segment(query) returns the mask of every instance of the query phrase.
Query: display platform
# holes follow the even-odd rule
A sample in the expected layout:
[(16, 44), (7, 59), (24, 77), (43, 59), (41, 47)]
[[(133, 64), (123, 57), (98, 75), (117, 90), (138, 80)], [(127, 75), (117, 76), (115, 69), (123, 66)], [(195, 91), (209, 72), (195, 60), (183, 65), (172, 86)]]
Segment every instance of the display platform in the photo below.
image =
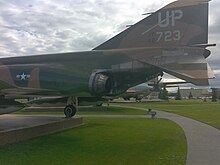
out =
[(83, 124), (83, 118), (81, 117), (76, 117), (68, 119), (67, 119), (60, 115), (0, 115), (0, 145), (3, 145), (27, 140), (32, 138), (41, 136), (65, 130), (74, 128), (79, 126)]

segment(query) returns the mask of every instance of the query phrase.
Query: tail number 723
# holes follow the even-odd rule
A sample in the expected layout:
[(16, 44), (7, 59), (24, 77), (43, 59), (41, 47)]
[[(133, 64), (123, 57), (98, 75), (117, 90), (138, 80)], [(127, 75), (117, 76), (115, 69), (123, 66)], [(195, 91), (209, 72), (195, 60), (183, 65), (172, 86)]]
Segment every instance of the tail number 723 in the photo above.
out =
[(158, 37), (156, 41), (159, 42), (163, 41), (162, 42), (178, 41), (181, 39), (181, 32), (179, 30), (175, 30), (173, 31), (158, 32), (156, 32), (156, 33)]

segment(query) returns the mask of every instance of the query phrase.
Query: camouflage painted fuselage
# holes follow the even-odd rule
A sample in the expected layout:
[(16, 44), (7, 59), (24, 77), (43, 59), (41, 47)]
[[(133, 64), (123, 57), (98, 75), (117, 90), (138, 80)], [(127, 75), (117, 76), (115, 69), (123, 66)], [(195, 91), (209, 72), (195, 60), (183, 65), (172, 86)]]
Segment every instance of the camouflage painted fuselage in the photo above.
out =
[[(150, 78), (158, 73), (158, 69), (145, 66), (146, 67), (137, 66), (138, 64), (134, 62), (132, 67), (132, 58), (124, 53), (105, 53), (102, 51), (89, 51), (87, 52), (56, 54), (50, 55), (8, 58), (0, 60), (1, 65), (0, 68), (1, 81), (0, 86), (1, 90), (5, 95), (9, 94), (24, 95), (56, 95), (87, 96), (92, 94), (89, 88), (89, 79), (93, 72), (99, 71), (111, 74), (112, 79), (118, 83), (113, 85), (115, 85), (109, 95), (123, 92), (130, 87), (145, 81), (147, 77)], [(124, 63), (124, 66), (119, 66)]]

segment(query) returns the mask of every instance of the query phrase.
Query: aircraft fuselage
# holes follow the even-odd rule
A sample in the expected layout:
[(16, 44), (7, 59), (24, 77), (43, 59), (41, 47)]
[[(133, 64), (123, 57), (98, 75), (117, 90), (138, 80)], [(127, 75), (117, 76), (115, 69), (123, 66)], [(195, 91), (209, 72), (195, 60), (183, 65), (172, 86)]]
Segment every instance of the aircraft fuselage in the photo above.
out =
[[(22, 57), (6, 58), (0, 60), (1, 65), (0, 67), (1, 81), (11, 85), (12, 87), (7, 87), (8, 85), (2, 90), (6, 95), (10, 95), (11, 93), (19, 95), (50, 95), (69, 96), (67, 95), (76, 96), (84, 96), (99, 95), (99, 93), (93, 92), (91, 88), (93, 88), (91, 83), (95, 83), (91, 74), (101, 73), (109, 77), (108, 84), (104, 85), (107, 91), (101, 91), (100, 94), (111, 95), (116, 95), (125, 91), (129, 88), (153, 78), (161, 72), (154, 67), (140, 63), (133, 57), (136, 55), (129, 55), (122, 50), (120, 51), (92, 51), (71, 53), (33, 56)], [(136, 53), (133, 49), (130, 53)], [(96, 88), (99, 88), (99, 84), (96, 84)]]

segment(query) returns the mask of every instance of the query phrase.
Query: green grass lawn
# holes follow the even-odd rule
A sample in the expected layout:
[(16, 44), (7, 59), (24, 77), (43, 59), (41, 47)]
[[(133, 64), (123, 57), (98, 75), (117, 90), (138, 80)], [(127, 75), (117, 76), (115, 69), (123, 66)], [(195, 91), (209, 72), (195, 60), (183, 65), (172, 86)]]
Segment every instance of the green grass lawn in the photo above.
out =
[(112, 115), (116, 114), (117, 115), (147, 115), (147, 112), (146, 111), (138, 110), (134, 108), (128, 108), (118, 107), (110, 106), (106, 106), (103, 110), (91, 111), (90, 110), (84, 111), (80, 111), (76, 113), (79, 114), (104, 114), (108, 115), (108, 114)]
[[(109, 115), (107, 114), (116, 115), (147, 115), (147, 113), (146, 111), (138, 110), (134, 108), (129, 108), (117, 107), (111, 106), (107, 106), (100, 110), (100, 106), (98, 110), (87, 110), (79, 111), (78, 110), (77, 115), (86, 114), (92, 114)], [(62, 115), (65, 113), (61, 112), (30, 112), (26, 112), (29, 110), (24, 110), (24, 109), (14, 113), (17, 114), (25, 114), (29, 115), (34, 114), (39, 114)]]
[(126, 119), (122, 118), (118, 119), (112, 118), (84, 118), (85, 125), (74, 129), (63, 132), (45, 136), (24, 142), (0, 147), (0, 164), (6, 165), (10, 165), (14, 164), (19, 165), (46, 165), (50, 164), (57, 165), (66, 165), (70, 164), (79, 165), (158, 165), (184, 165), (186, 158), (186, 140), (182, 129), (174, 123), (168, 120), (158, 119), (153, 120), (149, 119)]
[(158, 110), (163, 110), (169, 112), (175, 113), (184, 116), (189, 117), (194, 119), (208, 124), (220, 129), (220, 102), (213, 102), (215, 103), (208, 101), (209, 102), (204, 102), (201, 100), (185, 100), (181, 101), (174, 101), (155, 103), (148, 103), (136, 104), (132, 104), (132, 106), (136, 106), (141, 107), (150, 108)]

